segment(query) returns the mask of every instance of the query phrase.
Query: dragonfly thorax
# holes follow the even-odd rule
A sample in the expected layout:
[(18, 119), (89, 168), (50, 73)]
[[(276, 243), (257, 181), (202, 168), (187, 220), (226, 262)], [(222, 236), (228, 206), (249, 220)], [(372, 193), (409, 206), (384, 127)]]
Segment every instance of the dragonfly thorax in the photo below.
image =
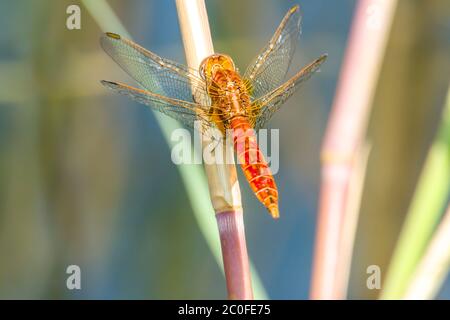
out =
[[(200, 66), (200, 73), (205, 80), (207, 88), (207, 91), (212, 101), (213, 107), (212, 105), (213, 110), (220, 109), (221, 117), (229, 119), (237, 115), (245, 115), (245, 107), (248, 106), (250, 101), (248, 95), (246, 85), (238, 73), (232, 60), (228, 55), (220, 54), (214, 54), (204, 59)], [(228, 122), (223, 119), (219, 120), (223, 122)]]

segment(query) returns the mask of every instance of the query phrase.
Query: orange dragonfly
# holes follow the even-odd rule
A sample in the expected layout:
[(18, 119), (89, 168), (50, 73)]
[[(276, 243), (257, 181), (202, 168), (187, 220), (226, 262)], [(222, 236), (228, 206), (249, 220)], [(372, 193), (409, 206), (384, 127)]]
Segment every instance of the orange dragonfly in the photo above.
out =
[(145, 89), (140, 89), (116, 82), (102, 81), (102, 84), (116, 92), (122, 94), (180, 121), (190, 127), (194, 127), (194, 121), (201, 121), (203, 128), (218, 128), (224, 135), (226, 130), (231, 130), (236, 154), (245, 176), (257, 198), (268, 210), (274, 219), (279, 217), (277, 188), (272, 174), (263, 154), (258, 148), (255, 131), (263, 127), (284, 102), (298, 89), (301, 84), (319, 70), (320, 65), (326, 60), (326, 55), (321, 56), (306, 66), (291, 78), (283, 83), (296, 47), (300, 32), (301, 15), (298, 5), (289, 10), (269, 42), (241, 76), (230, 56), (223, 54), (215, 54), (204, 59), (197, 71), (172, 61), (165, 59), (114, 33), (107, 33), (101, 37), (101, 44), (104, 50), (133, 78)]

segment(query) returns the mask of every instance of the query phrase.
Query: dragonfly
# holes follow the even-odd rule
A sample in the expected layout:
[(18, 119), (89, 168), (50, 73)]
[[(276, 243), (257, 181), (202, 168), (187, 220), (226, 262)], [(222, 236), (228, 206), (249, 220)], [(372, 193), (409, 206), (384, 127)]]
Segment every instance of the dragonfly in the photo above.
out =
[(217, 128), (224, 136), (227, 130), (231, 131), (236, 156), (250, 187), (260, 202), (266, 207), (273, 218), (279, 218), (278, 190), (268, 163), (258, 146), (255, 132), (265, 126), (268, 121), (283, 104), (303, 83), (319, 70), (327, 55), (322, 55), (304, 67), (289, 79), (285, 80), (301, 31), (301, 22), (302, 16), (298, 5), (291, 8), (284, 17), (271, 39), (241, 76), (231, 57), (225, 54), (216, 53), (204, 59), (197, 70), (161, 57), (156, 54), (117, 34), (108, 32), (101, 37), (101, 46), (110, 57), (143, 88), (137, 88), (121, 83), (106, 80), (100, 81), (104, 86), (177, 120), (189, 127), (200, 128), (194, 124), (201, 120), (200, 131)]

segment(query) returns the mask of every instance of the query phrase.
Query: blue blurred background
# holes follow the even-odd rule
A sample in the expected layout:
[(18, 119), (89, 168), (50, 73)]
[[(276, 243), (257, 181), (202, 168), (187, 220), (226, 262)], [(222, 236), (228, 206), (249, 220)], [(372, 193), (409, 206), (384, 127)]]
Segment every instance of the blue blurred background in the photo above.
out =
[[(101, 49), (97, 40), (102, 32), (79, 1), (20, 0), (12, 1), (0, 0), (0, 298), (214, 299), (227, 298), (224, 279), (196, 224), (181, 180), (153, 114), (149, 109), (106, 91), (99, 82), (102, 78), (133, 83)], [(400, 1), (389, 43), (369, 129), (375, 155), (370, 159), (357, 238), (349, 292), (350, 298), (375, 298), (378, 293), (365, 288), (366, 266), (372, 264), (387, 266), (425, 155), (435, 131), (448, 84), (450, 45), (450, 7), (446, 1), (405, 1)], [(355, 1), (302, 0), (300, 4), (303, 12), (303, 33), (291, 67), (291, 74), (321, 54), (329, 53), (327, 64), (275, 116), (268, 126), (280, 129), (280, 169), (276, 177), (279, 188), (281, 220), (273, 221), (250, 191), (246, 183), (241, 184), (249, 253), (270, 297), (274, 299), (306, 299), (309, 291), (320, 173), (319, 152), (345, 49)], [(207, 0), (207, 7), (216, 51), (231, 54), (241, 71), (268, 41), (287, 10), (297, 2), (285, 0), (243, 1)], [(174, 1), (108, 1), (136, 42), (162, 56), (185, 63)], [(80, 265), (82, 272), (82, 290), (69, 291), (66, 287), (66, 267), (71, 264)], [(66, 30), (66, 7), (71, 4), (81, 5), (82, 30)], [(438, 298), (450, 299), (450, 284), (448, 280)], [(396, 67), (400, 64), (408, 66), (402, 74)]]

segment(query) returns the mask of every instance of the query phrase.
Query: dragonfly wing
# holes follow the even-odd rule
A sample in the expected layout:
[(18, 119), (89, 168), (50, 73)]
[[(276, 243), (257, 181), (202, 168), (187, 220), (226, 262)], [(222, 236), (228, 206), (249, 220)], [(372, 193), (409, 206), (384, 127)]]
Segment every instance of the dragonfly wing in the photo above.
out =
[(296, 47), (301, 30), (301, 13), (298, 5), (289, 10), (277, 29), (275, 33), (267, 45), (262, 51), (254, 60), (246, 70), (244, 77), (249, 80), (252, 86), (252, 95), (255, 100), (265, 95), (281, 85), (286, 75)]
[(107, 54), (117, 63), (135, 80), (145, 89), (154, 93), (179, 100), (193, 101), (193, 93), (197, 102), (205, 106), (209, 106), (209, 98), (207, 94), (205, 82), (198, 76), (196, 72), (181, 64), (163, 58), (131, 41), (113, 33), (105, 33), (100, 40), (101, 45)]
[(200, 125), (201, 131), (203, 131), (214, 126), (212, 122), (209, 121), (209, 115), (202, 105), (193, 102), (189, 102), (167, 97), (151, 92), (129, 86), (125, 84), (103, 80), (101, 83), (106, 87), (120, 94), (127, 96), (136, 101), (150, 107), (155, 110), (165, 114), (181, 122), (188, 127), (195, 128), (195, 121), (201, 121)]
[(252, 102), (252, 109), (254, 109), (258, 112), (254, 112), (255, 116), (249, 120), (254, 124), (255, 129), (259, 129), (265, 126), (266, 123), (288, 98), (292, 96), (299, 87), (316, 72), (318, 71), (321, 65), (326, 59), (328, 55), (323, 55), (306, 66), (290, 79), (280, 86), (264, 96)]

